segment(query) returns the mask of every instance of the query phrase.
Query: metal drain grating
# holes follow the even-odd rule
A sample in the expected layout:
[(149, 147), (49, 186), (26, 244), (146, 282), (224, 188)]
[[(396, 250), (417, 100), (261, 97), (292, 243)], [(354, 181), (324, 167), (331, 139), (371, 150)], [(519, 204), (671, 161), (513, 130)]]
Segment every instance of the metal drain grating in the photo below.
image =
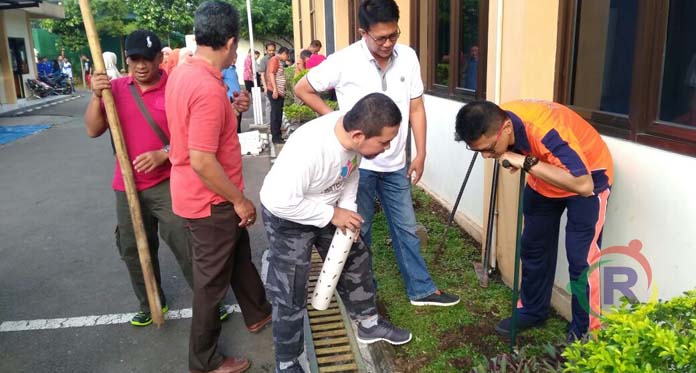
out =
[(355, 372), (359, 371), (358, 362), (355, 355), (357, 350), (347, 329), (350, 325), (341, 311), (339, 304), (334, 295), (327, 310), (323, 311), (315, 310), (311, 305), (311, 298), (323, 264), (321, 258), (315, 250), (312, 254), (312, 265), (310, 271), (310, 278), (308, 290), (308, 303), (307, 307), (313, 345), (319, 372)]

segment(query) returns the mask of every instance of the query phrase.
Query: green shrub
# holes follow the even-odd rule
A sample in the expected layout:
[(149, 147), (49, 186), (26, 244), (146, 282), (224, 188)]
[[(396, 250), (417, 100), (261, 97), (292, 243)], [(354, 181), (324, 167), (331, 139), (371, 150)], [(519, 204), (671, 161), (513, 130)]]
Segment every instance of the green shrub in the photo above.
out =
[(297, 84), (298, 81), (308, 73), (309, 69), (302, 69), (298, 74), (294, 76), (292, 80), (292, 84), (293, 86)]
[(295, 124), (304, 123), (313, 119), (317, 118), (317, 113), (312, 110), (312, 109), (305, 105), (301, 105), (293, 103), (285, 106), (283, 110), (286, 118), (290, 122)]
[(285, 106), (293, 104), (295, 102), (294, 87), (296, 83), (294, 79), (295, 68), (294, 66), (290, 66), (285, 68), (284, 73), (285, 71), (286, 83), (286, 91), (284, 103)]
[(570, 345), (562, 354), (567, 360), (564, 367), (564, 372), (696, 372), (696, 290), (692, 290), (684, 296), (674, 298), (666, 302), (658, 302), (643, 304), (631, 304), (626, 301), (618, 308), (613, 308), (611, 313), (604, 317), (603, 327), (594, 338), (584, 343), (576, 342)]
[[(313, 119), (317, 118), (318, 114), (308, 107), (309, 106), (293, 103), (292, 104), (284, 106), (284, 113), (287, 120), (294, 124), (301, 124), (309, 121)], [(338, 106), (337, 103), (338, 102), (325, 100), (325, 102), (332, 110), (336, 110)]]

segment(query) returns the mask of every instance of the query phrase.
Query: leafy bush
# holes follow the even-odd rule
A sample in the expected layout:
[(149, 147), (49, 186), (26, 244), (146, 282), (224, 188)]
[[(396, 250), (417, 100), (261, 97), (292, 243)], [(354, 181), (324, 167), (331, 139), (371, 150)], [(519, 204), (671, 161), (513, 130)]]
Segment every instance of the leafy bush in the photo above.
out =
[(309, 72), (309, 69), (302, 69), (298, 74), (294, 76), (292, 80), (292, 84), (293, 86), (297, 84), (297, 82)]
[(305, 105), (301, 105), (295, 103), (285, 106), (283, 110), (286, 118), (292, 123), (303, 123), (311, 120), (317, 118), (317, 113), (312, 110), (312, 109)]
[(285, 68), (284, 73), (285, 71), (286, 83), (286, 91), (284, 103), (285, 106), (295, 103), (294, 87), (296, 83), (294, 79), (295, 68), (294, 66), (290, 66)]
[(666, 302), (658, 302), (643, 304), (631, 304), (626, 301), (618, 308), (613, 308), (613, 312), (605, 316), (603, 327), (594, 338), (585, 343), (577, 342), (570, 345), (562, 354), (567, 360), (564, 367), (564, 372), (666, 372), (670, 371), (683, 372), (696, 372), (696, 290), (692, 290), (685, 295)]
[[(289, 122), (295, 124), (299, 124), (307, 122), (318, 117), (317, 113), (307, 106), (299, 104), (293, 103), (294, 104), (286, 105), (283, 110), (286, 118)], [(332, 110), (336, 110), (338, 106), (337, 102), (333, 101), (324, 101)]]

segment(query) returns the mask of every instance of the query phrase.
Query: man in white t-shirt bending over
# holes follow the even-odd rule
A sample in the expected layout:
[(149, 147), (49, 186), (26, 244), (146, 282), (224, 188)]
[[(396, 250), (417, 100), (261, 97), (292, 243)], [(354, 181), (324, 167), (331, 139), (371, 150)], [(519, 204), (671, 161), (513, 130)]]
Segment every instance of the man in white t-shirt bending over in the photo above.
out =
[[(398, 265), (406, 286), (406, 292), (412, 304), (418, 306), (452, 306), (459, 302), (459, 297), (439, 291), (431, 277), (420, 251), (420, 241), (416, 233), (416, 219), (412, 204), (410, 178), (415, 185), (422, 176), (426, 153), (426, 119), (423, 101), (423, 85), (420, 75), (420, 65), (415, 51), (406, 45), (396, 43), (400, 35), (398, 24), (399, 10), (395, 0), (365, 0), (360, 3), (358, 14), (362, 39), (329, 56), (327, 60), (312, 69), (295, 87), (295, 95), (321, 115), (332, 111), (319, 97), (317, 92), (335, 89), (340, 110), (350, 110), (358, 99), (371, 92), (381, 92), (390, 97), (398, 106), (402, 115), (401, 127), (389, 150), (372, 160), (366, 160), (361, 163), (358, 197), (358, 211), (364, 219), (361, 234), (365, 243), (371, 247), (371, 225), (375, 207), (375, 197), (379, 198), (386, 217)], [(416, 154), (409, 168), (405, 167), (405, 148), (407, 140), (409, 120), (412, 126)]]
[[(359, 100), (345, 116), (338, 112), (331, 113), (305, 124), (291, 136), (263, 183), (260, 194), (264, 224), (270, 244), (269, 267), (266, 289), (273, 308), (272, 320), (277, 372), (303, 372), (297, 359), (303, 351), (303, 317), (306, 307), (312, 246), (316, 246), (320, 255), (325, 259), (336, 229), (359, 231), (363, 220), (357, 212), (358, 166), (362, 158), (372, 159), (389, 148), (391, 140), (397, 135), (402, 118), (399, 109), (391, 99), (380, 93), (373, 93)], [(358, 340), (364, 343), (371, 343), (382, 340), (395, 344), (405, 344), (412, 338), (409, 331), (395, 327), (385, 320), (378, 317), (376, 303), (370, 252), (358, 235), (352, 247), (337, 286), (338, 291), (352, 319), (358, 321)]]

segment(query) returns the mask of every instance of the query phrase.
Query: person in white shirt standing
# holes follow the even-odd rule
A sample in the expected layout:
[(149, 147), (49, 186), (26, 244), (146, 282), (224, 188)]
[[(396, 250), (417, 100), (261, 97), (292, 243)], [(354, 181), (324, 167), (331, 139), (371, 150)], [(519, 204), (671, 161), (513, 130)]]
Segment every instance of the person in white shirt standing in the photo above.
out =
[[(420, 75), (420, 65), (415, 51), (408, 46), (396, 43), (400, 35), (398, 24), (399, 10), (394, 0), (363, 0), (359, 7), (359, 20), (362, 39), (328, 57), (326, 61), (311, 70), (295, 87), (295, 95), (321, 115), (328, 113), (332, 110), (319, 98), (318, 92), (335, 89), (340, 110), (349, 110), (361, 97), (371, 92), (382, 92), (391, 98), (402, 112), (403, 122), (390, 150), (371, 160), (361, 162), (358, 198), (358, 211), (364, 220), (361, 231), (363, 241), (371, 247), (371, 226), (377, 196), (385, 212), (398, 265), (406, 286), (407, 295), (413, 305), (453, 306), (459, 302), (460, 297), (439, 291), (430, 276), (425, 262), (420, 253), (420, 241), (416, 233), (416, 220), (413, 207), (409, 180), (416, 184), (422, 176), (426, 153), (426, 119), (423, 101), (423, 85)], [(409, 168), (405, 167), (405, 153), (409, 120), (412, 126), (416, 152)]]
[[(391, 99), (380, 93), (373, 93), (359, 100), (352, 109), (344, 115), (339, 112), (330, 113), (304, 125), (291, 136), (266, 177), (260, 192), (264, 225), (270, 244), (268, 277), (266, 289), (273, 308), (272, 318), (277, 372), (303, 372), (298, 359), (303, 352), (303, 317), (306, 307), (312, 247), (316, 247), (322, 258), (326, 257), (336, 229), (359, 231), (363, 219), (357, 212), (358, 168), (361, 158), (372, 159), (390, 148), (390, 143), (397, 135), (402, 120), (400, 111)], [(410, 342), (411, 332), (396, 327), (378, 316), (377, 312), (370, 251), (358, 235), (352, 247), (337, 286), (338, 291), (352, 319), (358, 321), (358, 340), (365, 344), (383, 340), (395, 345)]]

